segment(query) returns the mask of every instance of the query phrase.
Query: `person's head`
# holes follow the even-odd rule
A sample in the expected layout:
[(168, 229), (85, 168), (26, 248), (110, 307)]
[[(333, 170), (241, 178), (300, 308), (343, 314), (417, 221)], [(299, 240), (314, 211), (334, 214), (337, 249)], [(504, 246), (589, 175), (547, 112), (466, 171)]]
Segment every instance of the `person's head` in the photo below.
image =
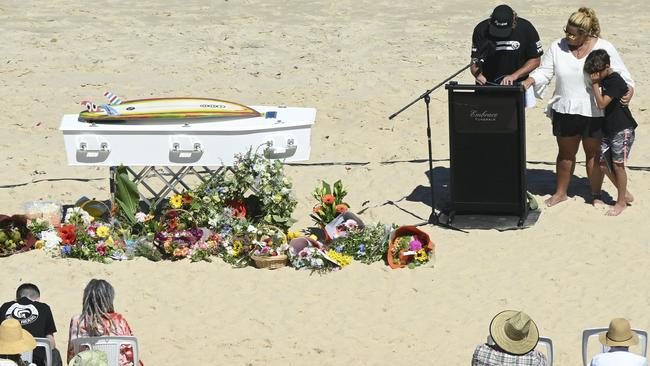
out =
[(538, 328), (531, 318), (522, 311), (506, 310), (496, 315), (492, 320), (490, 326), (490, 335), (495, 343), (501, 350), (514, 355), (523, 355), (533, 350), (537, 345), (539, 338)]
[(623, 318), (616, 318), (611, 320), (609, 327), (607, 332), (604, 332), (599, 335), (599, 340), (603, 345), (611, 347), (627, 347), (638, 344), (639, 340), (638, 334), (632, 330), (629, 321)]
[(107, 313), (115, 312), (113, 304), (115, 295), (113, 287), (107, 281), (99, 279), (92, 279), (87, 285), (84, 290), (83, 297), (83, 302), (81, 318), (86, 324), (88, 331), (91, 336), (103, 335), (102, 323), (102, 319), (108, 318)]
[(516, 26), (516, 20), (517, 16), (515, 11), (509, 6), (504, 4), (496, 7), (491, 14), (490, 19), (488, 30), (490, 35), (497, 38), (505, 38), (510, 36), (513, 30)]
[(10, 359), (19, 363), (21, 353), (33, 350), (36, 346), (36, 342), (33, 336), (27, 331), (22, 328), (19, 321), (12, 318), (3, 321), (0, 325), (0, 357)]
[(566, 41), (573, 46), (579, 46), (583, 44), (588, 37), (600, 37), (600, 33), (601, 31), (599, 22), (595, 12), (592, 8), (582, 7), (579, 10), (571, 14), (564, 29)]
[(21, 298), (25, 297), (33, 301), (38, 301), (40, 298), (40, 291), (36, 285), (29, 283), (24, 283), (19, 286), (16, 291), (16, 300), (20, 300)]
[(584, 67), (584, 71), (588, 74), (593, 74), (598, 73), (599, 80), (605, 77), (611, 73), (610, 64), (610, 57), (606, 50), (600, 49), (591, 52), (587, 57), (585, 61)]

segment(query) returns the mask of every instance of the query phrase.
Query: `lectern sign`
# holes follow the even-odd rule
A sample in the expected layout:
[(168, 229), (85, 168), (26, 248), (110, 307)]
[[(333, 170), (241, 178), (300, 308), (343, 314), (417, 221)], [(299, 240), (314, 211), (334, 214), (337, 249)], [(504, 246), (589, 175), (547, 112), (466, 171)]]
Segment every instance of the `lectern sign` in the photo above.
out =
[(463, 133), (511, 133), (517, 129), (516, 100), (504, 100), (502, 92), (498, 94), (474, 93), (466, 93), (458, 93), (454, 96), (455, 102), (454, 106), (455, 110), (455, 126), (456, 132)]

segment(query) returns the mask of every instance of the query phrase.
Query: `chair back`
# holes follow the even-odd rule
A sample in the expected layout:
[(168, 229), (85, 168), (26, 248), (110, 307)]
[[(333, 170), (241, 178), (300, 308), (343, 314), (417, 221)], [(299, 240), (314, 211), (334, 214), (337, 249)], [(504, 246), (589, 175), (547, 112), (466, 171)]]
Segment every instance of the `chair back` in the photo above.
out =
[[(582, 341), (582, 357), (584, 366), (589, 366), (590, 360), (588, 357), (588, 343), (590, 338), (598, 335), (603, 332), (607, 332), (609, 328), (591, 328), (583, 330)], [(639, 341), (641, 349), (641, 355), (646, 358), (647, 354), (647, 332), (643, 330), (635, 329), (631, 330), (639, 335)], [(609, 351), (609, 347), (601, 344), (600, 346), (601, 350), (601, 354)]]
[[(36, 342), (36, 348), (41, 347), (45, 349), (46, 361), (46, 366), (52, 366), (52, 348), (50, 340), (47, 338), (35, 338)], [(31, 351), (25, 352), (21, 354), (21, 359), (30, 363), (32, 363), (33, 359), (33, 350)]]
[[(544, 346), (547, 360), (547, 366), (552, 366), (553, 364), (553, 353), (554, 353), (552, 340), (550, 338), (546, 337), (539, 337), (538, 344), (538, 346)], [(495, 344), (491, 336), (489, 335), (488, 334), (486, 343), (489, 345), (493, 345)]]
[(102, 336), (100, 337), (86, 337), (78, 338), (73, 340), (73, 351), (76, 354), (86, 349), (97, 350), (101, 351), (107, 354), (108, 362), (108, 366), (119, 366), (120, 354), (122, 345), (131, 347), (133, 355), (133, 364), (137, 366), (139, 363), (139, 354), (137, 338), (132, 336)]

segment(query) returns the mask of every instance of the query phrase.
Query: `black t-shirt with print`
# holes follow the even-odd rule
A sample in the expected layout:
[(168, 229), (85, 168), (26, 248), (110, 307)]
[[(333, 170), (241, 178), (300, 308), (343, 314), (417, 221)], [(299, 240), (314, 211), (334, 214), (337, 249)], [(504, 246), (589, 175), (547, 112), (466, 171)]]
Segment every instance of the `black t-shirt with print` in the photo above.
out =
[(602, 94), (611, 97), (612, 99), (605, 109), (605, 115), (604, 132), (608, 135), (613, 135), (625, 129), (637, 127), (637, 123), (632, 116), (631, 112), (627, 106), (621, 104), (620, 99), (628, 92), (628, 86), (624, 79), (617, 72), (613, 72), (601, 80), (600, 83)]
[[(24, 297), (19, 300), (5, 303), (0, 308), (0, 316), (2, 320), (12, 318), (20, 321), (22, 327), (35, 337), (40, 338), (44, 338), (48, 335), (56, 333), (56, 327), (50, 307), (46, 304), (34, 301)], [(45, 365), (45, 355), (43, 347), (37, 347), (33, 353), (33, 361), (37, 366)]]
[[(484, 59), (482, 67), (482, 73), (490, 83), (500, 83), (503, 77), (511, 74), (517, 70), (522, 66), (530, 59), (540, 57), (543, 53), (543, 48), (538, 33), (532, 24), (525, 19), (517, 17), (516, 21), (516, 25), (508, 38), (496, 38), (490, 35), (488, 31), (490, 20), (487, 19), (479, 23), (474, 29), (472, 37), (472, 47), (471, 58), (477, 58), (483, 56), (478, 54), (487, 40), (495, 44), (495, 50), (493, 54)], [(516, 81), (524, 81), (529, 75), (523, 75)]]

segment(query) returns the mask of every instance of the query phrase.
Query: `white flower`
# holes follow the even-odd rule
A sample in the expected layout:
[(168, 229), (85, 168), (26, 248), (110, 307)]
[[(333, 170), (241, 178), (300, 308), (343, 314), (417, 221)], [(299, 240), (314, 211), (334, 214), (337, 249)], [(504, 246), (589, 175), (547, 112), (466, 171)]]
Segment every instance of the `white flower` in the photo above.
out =
[(45, 242), (44, 248), (47, 250), (52, 250), (58, 247), (60, 244), (62, 240), (58, 235), (56, 231), (42, 231), (40, 234), (41, 239)]
[(249, 225), (247, 229), (247, 232), (250, 233), (254, 234), (257, 233), (257, 228), (254, 227), (256, 226), (250, 225)]
[(89, 225), (93, 220), (92, 216), (86, 211), (79, 207), (74, 207), (66, 210), (65, 223), (76, 223), (80, 224)]
[(136, 221), (140, 223), (144, 223), (146, 219), (147, 215), (145, 213), (141, 212), (137, 212), (135, 215), (135, 217)]

